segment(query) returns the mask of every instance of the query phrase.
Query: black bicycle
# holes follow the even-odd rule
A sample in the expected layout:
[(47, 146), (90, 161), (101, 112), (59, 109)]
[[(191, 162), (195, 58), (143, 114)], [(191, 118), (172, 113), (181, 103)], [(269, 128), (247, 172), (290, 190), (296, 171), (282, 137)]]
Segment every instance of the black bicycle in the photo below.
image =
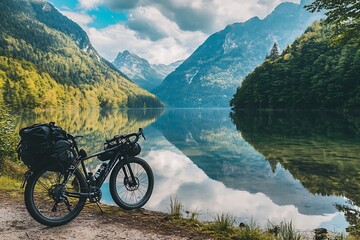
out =
[[(25, 191), (25, 204), (28, 211), (33, 218), (40, 223), (49, 226), (57, 226), (65, 224), (74, 219), (82, 210), (87, 200), (93, 203), (98, 203), (102, 196), (101, 187), (107, 177), (110, 173), (109, 186), (111, 195), (116, 204), (122, 208), (128, 210), (136, 209), (142, 207), (149, 199), (153, 191), (154, 181), (153, 173), (148, 163), (142, 159), (134, 156), (139, 154), (141, 150), (140, 145), (137, 143), (141, 135), (145, 139), (142, 128), (136, 133), (116, 136), (110, 140), (106, 140), (104, 150), (88, 156), (83, 149), (79, 150), (76, 139), (83, 136), (74, 136), (68, 133), (68, 138), (71, 140), (76, 157), (72, 164), (65, 169), (49, 166), (34, 172), (29, 171), (25, 174), (22, 187), (26, 184)], [(94, 174), (86, 171), (84, 161), (97, 156), (103, 163)]]

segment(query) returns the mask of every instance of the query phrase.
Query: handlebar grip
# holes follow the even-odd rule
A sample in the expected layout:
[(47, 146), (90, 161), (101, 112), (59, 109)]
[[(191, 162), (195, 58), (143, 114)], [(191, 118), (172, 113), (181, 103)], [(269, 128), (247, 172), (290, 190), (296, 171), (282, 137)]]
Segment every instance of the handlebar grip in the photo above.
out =
[(138, 131), (139, 137), (141, 135), (144, 139), (145, 141), (146, 139), (144, 135), (143, 130), (142, 128), (139, 128), (139, 133)]
[(141, 128), (138, 129), (140, 130), (137, 133), (133, 133), (125, 135), (115, 135), (113, 139), (107, 140), (106, 140), (107, 142), (116, 141), (121, 141), (123, 139), (128, 139), (132, 137), (136, 137), (134, 141), (129, 140), (133, 143), (136, 143), (139, 139), (140, 135), (141, 136), (145, 139), (146, 139), (143, 133), (143, 129)]
[(136, 137), (134, 141), (129, 140), (133, 143), (136, 143), (138, 141), (139, 137), (140, 136), (136, 133), (134, 133), (126, 135), (126, 139), (128, 139), (132, 137)]

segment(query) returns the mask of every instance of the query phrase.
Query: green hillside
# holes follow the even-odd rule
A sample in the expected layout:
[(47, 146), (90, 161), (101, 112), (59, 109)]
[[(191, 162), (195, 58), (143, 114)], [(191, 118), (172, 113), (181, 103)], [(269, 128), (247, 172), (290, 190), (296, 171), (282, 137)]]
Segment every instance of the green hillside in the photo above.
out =
[(360, 47), (350, 44), (334, 45), (330, 43), (330, 37), (332, 33), (331, 27), (324, 27), (316, 21), (312, 26), (307, 29), (304, 34), (295, 41), (292, 45), (285, 49), (280, 55), (267, 58), (263, 64), (258, 67), (243, 80), (241, 87), (237, 91), (230, 103), (231, 106), (236, 109), (244, 109), (248, 108), (263, 109), (267, 108), (272, 109), (360, 109)]
[(28, 109), (61, 107), (68, 108), (82, 108), (105, 107), (109, 108), (124, 107), (158, 107), (163, 106), (155, 96), (140, 88), (129, 80), (111, 64), (101, 57), (92, 46), (85, 32), (76, 24), (61, 14), (50, 4), (44, 1), (34, 0), (1, 0), (0, 5), (1, 10), (0, 15), (0, 98), (14, 109)]

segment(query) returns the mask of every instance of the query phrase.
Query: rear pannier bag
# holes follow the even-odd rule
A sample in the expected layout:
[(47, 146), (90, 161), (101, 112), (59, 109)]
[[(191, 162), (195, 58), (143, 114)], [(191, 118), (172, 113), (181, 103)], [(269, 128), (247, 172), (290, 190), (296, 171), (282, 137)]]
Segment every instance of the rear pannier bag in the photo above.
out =
[(72, 148), (72, 143), (66, 140), (60, 140), (56, 142), (53, 148), (51, 158), (61, 166), (68, 166), (72, 163), (75, 158), (75, 153), (73, 149)]
[(72, 147), (72, 143), (68, 141), (66, 132), (52, 122), (48, 124), (43, 123), (34, 125), (21, 129), (19, 133), (21, 140), (17, 149), (19, 157), (30, 169), (34, 171), (48, 165), (59, 167), (67, 167), (75, 158), (75, 153)]

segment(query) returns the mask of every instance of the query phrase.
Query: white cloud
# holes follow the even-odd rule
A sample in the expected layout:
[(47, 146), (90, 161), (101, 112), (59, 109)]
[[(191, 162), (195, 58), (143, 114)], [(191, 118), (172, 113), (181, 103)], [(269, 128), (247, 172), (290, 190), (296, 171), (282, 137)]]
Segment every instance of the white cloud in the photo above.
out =
[(151, 7), (141, 7), (131, 11), (129, 15), (128, 21), (126, 25), (131, 29), (137, 32), (141, 38), (149, 38), (153, 41), (168, 37), (170, 34), (171, 29), (176, 28), (176, 24), (165, 17), (161, 13), (158, 9)]
[(92, 28), (85, 28), (90, 38), (92, 43), (101, 55), (110, 61), (113, 61), (117, 54), (121, 51), (128, 50), (148, 60), (152, 63), (171, 63), (177, 60), (187, 58), (196, 47), (206, 39), (206, 35), (200, 32), (185, 32), (174, 29), (170, 29), (168, 30), (174, 34), (155, 41), (153, 41), (148, 38), (140, 37), (138, 33), (122, 24), (115, 24), (99, 30)]
[[(78, 0), (78, 5), (83, 12), (92, 9), (96, 9), (101, 5), (105, 5), (115, 11), (127, 10), (128, 16), (128, 21), (113, 25), (108, 26), (102, 29), (89, 28), (85, 26), (92, 22), (94, 18), (82, 12), (78, 13), (67, 11), (63, 11), (64, 14), (81, 25), (88, 34), (94, 46), (102, 56), (111, 61), (114, 59), (119, 51), (127, 50), (147, 59), (153, 63), (169, 63), (177, 60), (187, 58), (210, 34), (223, 29), (229, 24), (245, 21), (250, 18), (256, 16), (263, 18), (273, 10), (277, 5), (287, 0), (245, 0), (240, 1), (232, 0), (139, 0), (132, 1), (118, 0)], [(294, 2), (299, 2), (299, 0), (288, 0)]]
[[(128, 1), (133, 4), (125, 4), (126, 0), (93, 0), (89, 2), (100, 4), (104, 4), (114, 10), (135, 9), (143, 7), (151, 7), (156, 8), (166, 17), (177, 24), (181, 30), (196, 31), (201, 31), (209, 34), (224, 28), (227, 25), (235, 22), (244, 21), (255, 16), (262, 18), (271, 12), (276, 6), (282, 2), (295, 2), (299, 4), (300, 0), (244, 0), (240, 1), (232, 0), (151, 0), (144, 0)], [(80, 0), (80, 2), (84, 2), (84, 5), (92, 5), (86, 0)]]
[(61, 11), (61, 13), (70, 19), (77, 23), (82, 27), (84, 28), (88, 24), (92, 23), (94, 19), (95, 18), (85, 13), (69, 11)]
[(96, 9), (99, 5), (104, 4), (105, 1), (103, 0), (78, 0), (79, 7), (82, 9), (88, 10), (91, 9)]

